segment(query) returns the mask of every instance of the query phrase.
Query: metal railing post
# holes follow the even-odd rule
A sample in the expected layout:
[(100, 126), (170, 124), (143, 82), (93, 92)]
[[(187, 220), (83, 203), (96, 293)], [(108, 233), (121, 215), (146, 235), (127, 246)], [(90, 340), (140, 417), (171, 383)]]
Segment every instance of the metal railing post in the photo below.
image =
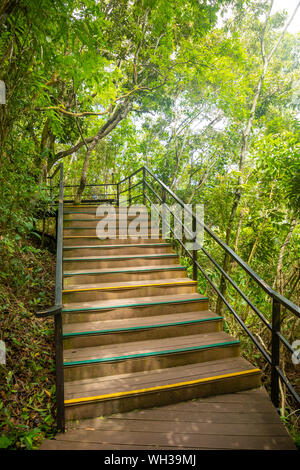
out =
[(131, 205), (131, 200), (132, 202), (131, 195), (131, 177), (129, 177), (128, 184), (129, 185), (128, 188), (129, 204), (130, 207)]
[(117, 183), (117, 207), (119, 207), (120, 199), (120, 183)]
[(63, 355), (62, 332), (62, 315), (61, 310), (55, 317), (55, 352), (56, 374), (56, 397), (57, 419), (57, 426), (58, 430), (64, 432), (65, 428), (64, 398), (64, 383), (63, 360)]
[[(198, 276), (197, 267), (197, 250), (194, 245), (193, 251), (192, 249), (193, 261), (193, 280), (197, 281)], [(192, 230), (195, 235), (194, 234), (194, 238), (193, 242), (195, 246), (197, 239), (196, 229), (197, 225), (196, 222), (196, 218), (194, 214), (193, 213), (192, 220)]]
[(146, 205), (146, 172), (144, 166), (143, 169), (143, 205)]
[[(57, 417), (57, 425), (59, 430), (64, 431), (65, 427), (64, 404), (64, 382), (63, 359), (62, 325), (62, 313), (60, 308), (60, 312), (55, 317), (55, 349), (56, 371), (56, 395)], [(60, 173), (59, 204), (57, 222), (57, 246), (56, 269), (55, 301), (56, 306), (62, 305), (62, 290), (63, 286), (62, 265), (63, 223), (63, 199), (64, 195), (63, 180), (63, 164), (61, 164)]]
[(52, 200), (53, 196), (53, 179), (52, 177), (48, 178), (50, 179), (50, 197)]
[(161, 228), (161, 238), (165, 238), (164, 237), (166, 233), (166, 226), (165, 222), (166, 214), (166, 210), (165, 206), (166, 200), (166, 193), (164, 189), (163, 190), (162, 195), (162, 199), (161, 216), (162, 221)]
[(277, 369), (280, 364), (280, 339), (278, 335), (280, 332), (280, 304), (277, 299), (273, 298), (272, 305), (272, 338), (271, 371), (271, 399), (275, 407), (278, 408), (279, 406), (279, 375)]
[(58, 211), (56, 208), (55, 213), (55, 234), (56, 246), (57, 244), (58, 228)]
[(65, 430), (64, 388), (63, 350), (62, 327), (62, 300), (63, 278), (62, 268), (63, 246), (63, 211), (64, 193), (63, 170), (63, 162), (57, 168), (51, 178), (60, 170), (58, 210), (56, 212), (56, 271), (55, 294), (55, 305), (43, 311), (36, 312), (36, 316), (41, 318), (44, 317), (55, 316), (55, 328), (54, 333), (55, 351), (56, 379), (56, 395), (57, 427), (59, 431), (64, 432)]

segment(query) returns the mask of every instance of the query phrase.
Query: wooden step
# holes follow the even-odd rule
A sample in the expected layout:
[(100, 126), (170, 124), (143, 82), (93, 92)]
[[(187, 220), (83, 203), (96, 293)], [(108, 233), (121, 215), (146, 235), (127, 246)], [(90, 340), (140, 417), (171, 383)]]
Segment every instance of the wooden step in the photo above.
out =
[(67, 419), (75, 419), (109, 415), (115, 413), (156, 406), (160, 406), (206, 396), (228, 393), (254, 388), (260, 386), (260, 370), (249, 364), (246, 360), (239, 357), (231, 357), (205, 362), (201, 362), (168, 368), (135, 372), (105, 377), (72, 381), (65, 384), (65, 405)]
[(127, 268), (105, 269), (100, 270), (98, 269), (74, 271), (64, 271), (64, 287), (75, 286), (75, 285), (95, 283), (108, 282), (138, 281), (154, 279), (182, 278), (187, 276), (185, 267), (178, 265), (164, 265), (160, 266), (137, 267)]
[(126, 219), (131, 221), (137, 217), (149, 220), (149, 215), (145, 215), (133, 214), (127, 212), (129, 211), (121, 211), (121, 213), (117, 209), (114, 215), (101, 214), (97, 215), (95, 211), (86, 212), (82, 211), (64, 211), (63, 218), (63, 222), (76, 221), (74, 220), (81, 221), (90, 221), (101, 220), (105, 218), (110, 221), (115, 215), (117, 220), (122, 220)]
[[(96, 211), (100, 204), (98, 203), (94, 203), (96, 204), (83, 204), (79, 205), (69, 204), (64, 204), (64, 214), (69, 213), (96, 213)], [(128, 207), (124, 206), (118, 206), (110, 204), (101, 204), (101, 207), (105, 207), (112, 208), (118, 213), (119, 212), (123, 212), (123, 213), (128, 211)]]
[[(108, 232), (106, 236), (113, 239), (120, 234), (124, 238), (130, 235), (143, 238), (151, 238), (151, 228), (143, 227), (140, 229), (135, 230), (132, 232), (128, 231), (124, 225), (121, 229), (117, 226), (115, 230), (111, 228), (112, 232)], [(99, 233), (96, 232), (96, 225), (91, 227), (85, 226), (81, 226), (63, 227), (63, 237), (68, 236), (74, 236), (78, 235), (83, 236), (99, 236)], [(102, 238), (102, 233), (101, 236)]]
[(64, 256), (71, 257), (99, 256), (122, 255), (154, 254), (172, 253), (172, 244), (168, 243), (164, 243), (158, 244), (159, 243), (133, 244), (115, 244), (104, 245), (97, 245), (67, 246), (63, 248)]
[(74, 257), (76, 258), (68, 257), (63, 257), (63, 270), (74, 270), (81, 269), (84, 267), (90, 269), (100, 269), (116, 267), (144, 266), (151, 265), (179, 264), (179, 260), (177, 255), (172, 253), (165, 253), (167, 254), (133, 255), (124, 255), (98, 256)]
[[(80, 204), (64, 203), (64, 214), (70, 212), (96, 212), (97, 209), (99, 205), (99, 203), (95, 202), (94, 204), (88, 203)], [(108, 207), (113, 206), (111, 207), (116, 207), (110, 204), (107, 204)]]
[(210, 311), (198, 311), (194, 312), (182, 312), (174, 314), (147, 317), (123, 319), (81, 323), (76, 323), (64, 325), (63, 330), (64, 349), (73, 349), (85, 347), (89, 347), (138, 341), (145, 341), (148, 339), (159, 339), (167, 337), (183, 336), (188, 335), (220, 331), (222, 326), (222, 317)]
[(117, 213), (114, 218), (107, 218), (98, 216), (91, 218), (75, 218), (63, 219), (63, 225), (64, 229), (76, 227), (91, 228), (96, 228), (99, 222), (101, 222), (98, 226), (104, 229), (106, 225), (110, 227), (129, 227), (135, 228), (136, 224), (141, 224), (145, 227), (150, 226), (150, 222), (148, 217), (135, 217), (137, 216), (119, 217)]
[(117, 236), (113, 239), (108, 238), (106, 239), (100, 239), (96, 236), (91, 236), (87, 235), (85, 236), (79, 235), (67, 236), (69, 235), (63, 237), (63, 246), (65, 247), (75, 245), (106, 245), (113, 244), (111, 245), (119, 244), (123, 244), (127, 245), (132, 244), (145, 244), (149, 243), (151, 244), (155, 243), (159, 244), (165, 241), (161, 238), (148, 238), (135, 237), (137, 238), (129, 237), (126, 238)]
[(185, 294), (197, 292), (197, 282), (187, 278), (177, 278), (173, 279), (163, 279), (143, 281), (134, 281), (96, 284), (86, 284), (74, 286), (71, 287), (62, 291), (63, 304), (69, 303), (95, 301), (98, 300), (105, 300), (123, 298), (153, 296), (179, 294)]
[(237, 356), (239, 353), (239, 341), (234, 339), (224, 332), (214, 332), (203, 334), (193, 335), (171, 338), (167, 338), (143, 341), (130, 342), (121, 344), (73, 349), (68, 349), (64, 351), (64, 373), (65, 381), (79, 380), (90, 378), (152, 370), (160, 368), (166, 368), (199, 362), (204, 362), (224, 358)]
[(63, 319), (64, 323), (73, 323), (103, 320), (151, 316), (159, 315), (163, 312), (164, 314), (195, 311), (208, 309), (208, 298), (199, 294), (180, 295), (169, 295), (150, 297), (145, 297), (109, 300), (108, 301), (84, 302), (65, 304), (63, 310)]

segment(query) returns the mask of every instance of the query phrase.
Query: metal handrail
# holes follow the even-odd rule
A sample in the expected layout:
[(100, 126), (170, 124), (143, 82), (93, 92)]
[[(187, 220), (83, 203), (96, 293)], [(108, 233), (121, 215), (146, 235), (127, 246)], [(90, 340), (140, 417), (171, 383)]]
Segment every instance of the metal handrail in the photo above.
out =
[(56, 225), (56, 273), (54, 306), (42, 311), (36, 313), (36, 317), (43, 317), (54, 316), (55, 326), (54, 337), (55, 335), (55, 351), (56, 373), (56, 397), (57, 419), (57, 426), (59, 430), (63, 432), (65, 428), (64, 397), (64, 384), (63, 361), (62, 323), (62, 289), (63, 277), (62, 268), (63, 246), (63, 209), (64, 195), (63, 172), (63, 164), (62, 162), (52, 175), (52, 179), (59, 169), (60, 171), (59, 196)]
[[(106, 183), (104, 184), (86, 184), (85, 187), (100, 187), (113, 186), (117, 186), (118, 183)], [(64, 188), (72, 188), (79, 187), (79, 185), (64, 185)], [(58, 185), (54, 185), (53, 187), (59, 187), (59, 183)]]
[[(198, 223), (207, 233), (225, 252), (229, 254), (234, 261), (263, 289), (272, 300), (272, 326), (259, 310), (242, 291), (233, 280), (203, 247), (199, 247), (202, 251), (214, 265), (231, 284), (263, 322), (267, 328), (271, 331), (272, 339), (272, 351), (271, 356), (256, 339), (249, 329), (220, 291), (205, 272), (198, 262), (197, 257), (197, 249), (190, 252), (180, 240), (178, 241), (192, 260), (193, 266), (193, 276), (197, 278), (197, 270), (199, 270), (216, 292), (226, 306), (251, 339), (271, 367), (271, 398), (277, 409), (279, 405), (279, 378), (283, 381), (296, 401), (300, 404), (300, 397), (290, 383), (279, 366), (280, 358), (280, 341), (292, 354), (294, 350), (280, 332), (280, 307), (283, 306), (300, 318), (300, 308), (291, 301), (274, 290), (245, 262), (225, 243), (201, 220), (197, 217), (191, 209), (166, 185), (147, 167), (143, 166), (130, 175), (123, 179), (119, 184), (128, 181), (128, 188), (121, 193), (128, 191), (131, 195), (131, 178), (139, 172), (143, 172), (143, 193), (137, 197), (143, 196), (144, 205), (146, 201), (152, 203), (151, 199), (146, 195), (146, 188), (148, 188), (163, 205), (166, 200), (166, 193), (170, 195), (192, 218), (193, 224)], [(161, 198), (148, 182), (146, 179), (146, 174), (150, 175), (162, 189), (163, 197)], [(164, 222), (173, 234), (175, 232), (170, 225)], [(184, 228), (184, 224), (173, 213), (173, 215), (181, 224)]]
[[(241, 290), (233, 280), (223, 269), (204, 248), (202, 245), (200, 248), (203, 252), (231, 284), (235, 289), (242, 297), (259, 317), (267, 327), (270, 331), (272, 328), (270, 324), (263, 315), (257, 308), (250, 300)], [(148, 182), (146, 182), (146, 185), (150, 190), (158, 198), (160, 202), (163, 202), (159, 195), (156, 192)], [(173, 213), (174, 219), (184, 228), (184, 223)], [(185, 229), (187, 233), (188, 231), (191, 236), (193, 234), (186, 227)], [(166, 205), (167, 210), (172, 213), (171, 209)]]
[[(140, 185), (143, 184), (143, 181), (139, 181), (141, 182), (135, 183), (135, 184), (130, 186), (130, 188), (131, 190)], [(119, 192), (119, 194), (124, 194), (122, 193), (128, 192), (128, 188), (124, 190)]]
[(224, 242), (203, 222), (199, 219), (187, 205), (150, 170), (144, 165), (145, 170), (159, 183), (161, 187), (173, 197), (190, 215), (195, 217), (197, 221), (212, 238), (234, 259), (257, 283), (270, 297), (275, 298), (283, 305), (298, 316), (300, 319), (300, 308), (295, 304), (275, 291), (244, 261)]
[[(194, 261), (197, 267), (202, 273), (217, 293), (222, 299), (228, 308), (238, 321), (245, 330), (249, 336), (264, 356), (268, 363), (271, 364), (271, 357), (266, 353), (262, 347), (255, 338), (243, 321), (239, 317), (235, 311), (219, 290), (203, 270), (197, 261)], [(178, 239), (178, 241), (184, 249), (188, 256), (193, 259), (193, 254), (187, 249), (182, 241)], [(166, 221), (164, 222), (170, 231), (174, 234), (176, 233), (171, 226)], [(150, 197), (149, 199), (146, 194), (147, 201), (151, 202)], [(160, 213), (158, 209), (154, 206), (158, 214)]]

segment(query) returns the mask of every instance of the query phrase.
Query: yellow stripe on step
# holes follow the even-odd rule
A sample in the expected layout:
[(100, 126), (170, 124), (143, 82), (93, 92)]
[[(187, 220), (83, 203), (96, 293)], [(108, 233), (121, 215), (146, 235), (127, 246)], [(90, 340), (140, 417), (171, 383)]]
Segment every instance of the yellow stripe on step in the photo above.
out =
[(99, 290), (116, 289), (133, 288), (146, 287), (161, 286), (172, 285), (176, 285), (193, 284), (197, 284), (197, 281), (189, 280), (185, 281), (175, 282), (169, 283), (171, 282), (159, 283), (145, 284), (118, 286), (96, 287), (91, 288), (73, 289), (67, 289), (62, 291), (62, 293), (70, 293), (75, 292), (90, 291)]
[(140, 394), (155, 391), (168, 389), (172, 388), (185, 386), (214, 381), (222, 379), (251, 374), (256, 374), (261, 372), (259, 368), (253, 369), (216, 376), (184, 382), (174, 384), (164, 385), (142, 389), (130, 391), (113, 393), (110, 394), (88, 397), (71, 399), (63, 401), (65, 405), (73, 405), (86, 402), (106, 400), (111, 398), (115, 398), (127, 396), (134, 394)]
[[(99, 239), (97, 238), (99, 237), (90, 235), (86, 236), (80, 235), (78, 236), (73, 235), (69, 236), (63, 236), (63, 239), (78, 238), (94, 238)], [(123, 239), (125, 239), (124, 238), (123, 234), (122, 236), (117, 235), (114, 239), (119, 239), (117, 238)], [(156, 240), (163, 240), (160, 238), (153, 238)], [(132, 244), (128, 244), (123, 244), (127, 246)], [(146, 239), (149, 237), (142, 237)], [(73, 228), (71, 227), (64, 227), (67, 228)], [(134, 239), (133, 237), (132, 239)], [(105, 240), (104, 238), (103, 240)], [(100, 244), (99, 246), (101, 246)]]
[[(100, 239), (96, 236), (91, 235), (87, 236), (79, 235), (79, 236), (72, 235), (70, 236), (63, 236), (63, 239), (67, 239), (80, 238), (91, 238)], [(117, 239), (120, 238), (120, 239), (125, 238), (122, 236), (121, 238), (118, 236), (117, 236), (113, 239)], [(132, 244), (124, 244), (124, 246), (129, 246)], [(71, 227), (64, 227), (67, 228), (73, 228)], [(98, 245), (101, 246), (101, 245), (102, 244)], [(143, 237), (146, 238), (148, 237)], [(107, 239), (102, 239), (105, 240)]]
[[(98, 238), (97, 236), (85, 236), (79, 235), (81, 236), (70, 235), (72, 236), (63, 236), (63, 239), (76, 238), (95, 238), (99, 239)], [(101, 246), (100, 244), (99, 246)]]

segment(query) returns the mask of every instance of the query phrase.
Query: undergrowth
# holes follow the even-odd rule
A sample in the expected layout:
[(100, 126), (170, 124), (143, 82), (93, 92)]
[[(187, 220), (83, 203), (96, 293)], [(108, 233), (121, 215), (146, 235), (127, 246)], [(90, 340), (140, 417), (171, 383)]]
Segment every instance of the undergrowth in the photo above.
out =
[(55, 374), (54, 351), (54, 323), (52, 319), (39, 319), (35, 317), (35, 311), (52, 305), (55, 279), (55, 256), (48, 251), (37, 247), (38, 242), (18, 237), (11, 238), (0, 237), (1, 268), (0, 277), (0, 319), (2, 327), (1, 340), (5, 342), (6, 348), (6, 363), (0, 366), (0, 448), (13, 449), (35, 449), (45, 437), (52, 437), (55, 433)]

